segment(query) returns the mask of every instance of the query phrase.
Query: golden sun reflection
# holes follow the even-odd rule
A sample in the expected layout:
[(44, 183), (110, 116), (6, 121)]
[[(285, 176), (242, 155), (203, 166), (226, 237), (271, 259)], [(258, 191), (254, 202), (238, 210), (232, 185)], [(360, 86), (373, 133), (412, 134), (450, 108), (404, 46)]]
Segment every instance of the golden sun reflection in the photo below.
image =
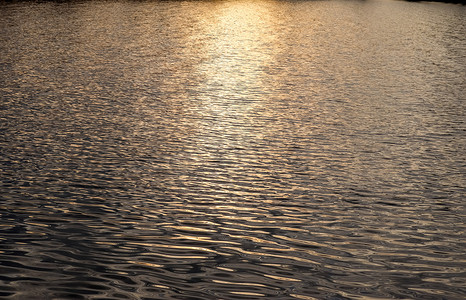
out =
[[(254, 136), (254, 118), (263, 105), (268, 92), (268, 86), (263, 83), (264, 71), (274, 58), (273, 46), (276, 38), (274, 15), (270, 6), (274, 2), (266, 2), (260, 3), (249, 1), (242, 2), (229, 2), (221, 3), (200, 25), (198, 37), (204, 38), (202, 58), (196, 69), (199, 80), (194, 88), (193, 96), (197, 102), (197, 111), (202, 128), (199, 133), (198, 142), (201, 146), (211, 147), (240, 147)], [(209, 156), (213, 153), (203, 153)]]
[(202, 74), (204, 80), (198, 87), (203, 99), (209, 103), (214, 113), (225, 113), (224, 107), (219, 107), (226, 101), (233, 105), (242, 102), (253, 102), (264, 91), (265, 87), (261, 85), (260, 77), (263, 69), (272, 58), (271, 45), (274, 39), (274, 31), (272, 27), (272, 16), (265, 4), (249, 2), (229, 2), (221, 9), (216, 10), (216, 14), (205, 23), (204, 34), (210, 37), (206, 49), (206, 60), (199, 67), (198, 72)]

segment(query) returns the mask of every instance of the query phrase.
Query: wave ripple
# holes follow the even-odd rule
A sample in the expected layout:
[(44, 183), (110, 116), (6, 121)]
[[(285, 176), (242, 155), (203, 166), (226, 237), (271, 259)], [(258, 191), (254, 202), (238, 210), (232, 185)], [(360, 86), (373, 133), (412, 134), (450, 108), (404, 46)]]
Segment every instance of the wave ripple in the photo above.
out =
[(221, 2), (135, 1), (15, 2), (0, 5), (0, 299), (462, 299), (466, 293), (464, 198), (466, 189), (464, 69), (466, 58), (465, 10), (462, 6), (394, 1), (344, 1), (288, 2), (246, 0)]

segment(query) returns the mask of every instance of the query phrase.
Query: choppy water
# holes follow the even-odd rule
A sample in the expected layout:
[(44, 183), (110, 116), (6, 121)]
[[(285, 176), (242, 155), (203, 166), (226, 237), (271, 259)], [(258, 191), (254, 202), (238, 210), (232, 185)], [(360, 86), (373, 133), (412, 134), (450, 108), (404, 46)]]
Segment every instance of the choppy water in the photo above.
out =
[(20, 2), (0, 3), (0, 299), (248, 299), (462, 299), (466, 293), (465, 197), (466, 193), (466, 6), (394, 1), (246, 1), (134, 1)]

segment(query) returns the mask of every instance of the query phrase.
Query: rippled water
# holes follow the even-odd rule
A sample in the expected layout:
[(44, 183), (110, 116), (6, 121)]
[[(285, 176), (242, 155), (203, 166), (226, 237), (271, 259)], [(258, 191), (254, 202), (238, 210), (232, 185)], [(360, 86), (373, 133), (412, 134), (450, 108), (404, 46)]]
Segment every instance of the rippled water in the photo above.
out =
[(298, 1), (241, 0), (235, 1), (159, 1), (5, 2), (0, 5), (0, 299), (400, 299), (462, 299), (466, 294), (465, 196), (466, 192), (466, 6), (381, 0), (355, 1)]

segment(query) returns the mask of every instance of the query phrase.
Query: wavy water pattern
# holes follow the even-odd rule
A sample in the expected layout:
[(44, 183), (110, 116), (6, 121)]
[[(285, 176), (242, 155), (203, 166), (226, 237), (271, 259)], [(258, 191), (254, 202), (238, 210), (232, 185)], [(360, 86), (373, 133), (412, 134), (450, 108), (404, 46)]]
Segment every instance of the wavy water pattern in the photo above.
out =
[(466, 7), (457, 5), (390, 1), (302, 1), (243, 0), (237, 1), (142, 1), (10, 2), (0, 4), (0, 299), (463, 299), (466, 294), (465, 212), (466, 178), (465, 80), (466, 76)]

